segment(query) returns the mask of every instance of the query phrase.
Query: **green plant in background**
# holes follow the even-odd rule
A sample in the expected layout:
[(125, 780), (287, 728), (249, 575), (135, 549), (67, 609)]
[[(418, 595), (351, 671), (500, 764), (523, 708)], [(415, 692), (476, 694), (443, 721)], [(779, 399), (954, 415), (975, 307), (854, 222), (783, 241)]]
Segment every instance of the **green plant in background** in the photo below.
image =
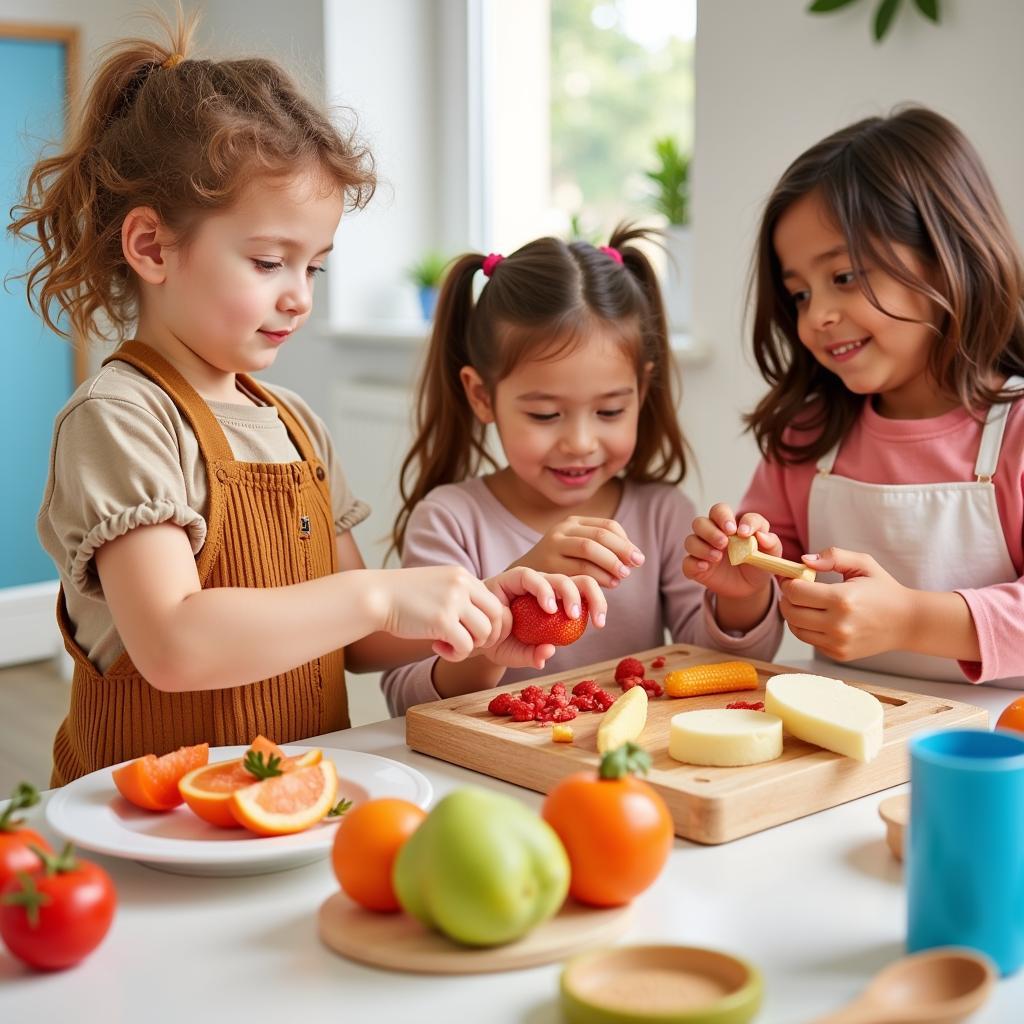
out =
[[(876, 42), (880, 42), (888, 32), (904, 0), (881, 0), (875, 11), (873, 26), (873, 34)], [(860, 0), (814, 0), (807, 9), (809, 13), (818, 14), (831, 13)], [(939, 0), (913, 0), (913, 6), (925, 17), (936, 24), (940, 22)]]
[(429, 250), (418, 260), (407, 268), (407, 273), (410, 280), (420, 288), (437, 288), (443, 279), (449, 260), (444, 254), (437, 250)]
[(646, 177), (658, 187), (652, 201), (656, 210), (664, 215), (670, 225), (684, 226), (689, 223), (689, 185), (690, 157), (681, 151), (675, 137), (665, 136), (655, 140), (654, 145), (658, 166), (653, 170), (645, 171)]
[(570, 224), (567, 241), (571, 242), (576, 241), (585, 241), (597, 246), (604, 236), (598, 229), (584, 224), (585, 215), (579, 211), (570, 215)]

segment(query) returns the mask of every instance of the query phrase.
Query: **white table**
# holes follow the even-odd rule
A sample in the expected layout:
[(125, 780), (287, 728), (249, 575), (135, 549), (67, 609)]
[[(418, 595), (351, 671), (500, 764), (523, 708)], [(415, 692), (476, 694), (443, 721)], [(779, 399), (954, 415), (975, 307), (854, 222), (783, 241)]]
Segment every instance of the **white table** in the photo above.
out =
[[(96, 857), (113, 876), (121, 903), (113, 926), (102, 946), (78, 968), (52, 975), (29, 974), (6, 955), (0, 955), (0, 1023), (73, 1021), (79, 1024), (246, 1022), (344, 1021), (348, 1024), (406, 1022), (554, 1024), (562, 1019), (557, 1004), (558, 965), (501, 974), (439, 977), (383, 972), (346, 961), (319, 944), (315, 912), (337, 886), (327, 862), (273, 875), (223, 879), (175, 876), (116, 859)], [(855, 996), (877, 970), (903, 953), (905, 903), (901, 867), (888, 853), (877, 808), (883, 796), (874, 795), (724, 845), (704, 847), (677, 840), (668, 865), (655, 885), (636, 900), (626, 942), (673, 942), (716, 947), (748, 957), (763, 970), (767, 997), (756, 1024), (801, 1024)], [(541, 796), (411, 752), (404, 744), (404, 719), (316, 737), (317, 744), (369, 751), (414, 765), (432, 780), (436, 797), (470, 782), (510, 793), (537, 808)], [(861, 677), (892, 688), (921, 690), (986, 707), (994, 717), (1017, 693), (993, 688), (921, 683), (861, 673)], [(1024, 970), (1000, 984), (973, 1024), (1020, 1024), (1024, 1019)], [(807, 662), (801, 668), (835, 674), (837, 670)]]

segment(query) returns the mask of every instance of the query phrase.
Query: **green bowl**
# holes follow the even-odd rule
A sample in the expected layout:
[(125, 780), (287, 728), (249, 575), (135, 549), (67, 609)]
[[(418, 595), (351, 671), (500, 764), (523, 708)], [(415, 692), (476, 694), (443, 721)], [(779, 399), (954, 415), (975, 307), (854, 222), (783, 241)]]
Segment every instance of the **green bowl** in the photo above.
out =
[(672, 945), (623, 946), (589, 952), (571, 959), (562, 972), (560, 984), (562, 1009), (569, 1024), (749, 1024), (760, 1007), (763, 988), (761, 973), (749, 963), (725, 953), (704, 948)]

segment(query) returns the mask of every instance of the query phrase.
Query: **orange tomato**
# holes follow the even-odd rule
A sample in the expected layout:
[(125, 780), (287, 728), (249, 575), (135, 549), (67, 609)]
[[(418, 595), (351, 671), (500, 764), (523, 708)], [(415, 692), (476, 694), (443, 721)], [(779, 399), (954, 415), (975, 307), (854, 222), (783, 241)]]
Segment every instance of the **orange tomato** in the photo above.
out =
[(148, 754), (117, 769), (112, 774), (114, 783), (123, 796), (132, 803), (144, 809), (155, 811), (164, 811), (172, 809), (183, 802), (178, 786), (180, 779), (195, 769), (207, 764), (209, 748), (207, 742), (193, 746), (185, 746), (162, 756)]
[(553, 827), (565, 846), (571, 865), (570, 895), (580, 902), (602, 907), (623, 906), (651, 885), (664, 866), (673, 842), (673, 822), (663, 799), (646, 783), (629, 774), (616, 778), (599, 778), (590, 772), (581, 772), (564, 778), (546, 797), (541, 816)]
[(996, 728), (1014, 730), (1024, 733), (1024, 697), (1020, 697), (1009, 704), (998, 717)]
[(354, 901), (367, 909), (379, 912), (393, 912), (401, 909), (392, 885), (392, 872), (395, 859), (401, 847), (426, 817), (426, 811), (410, 801), (394, 798), (380, 798), (365, 803), (346, 813), (339, 826), (332, 851), (333, 869), (343, 891)]

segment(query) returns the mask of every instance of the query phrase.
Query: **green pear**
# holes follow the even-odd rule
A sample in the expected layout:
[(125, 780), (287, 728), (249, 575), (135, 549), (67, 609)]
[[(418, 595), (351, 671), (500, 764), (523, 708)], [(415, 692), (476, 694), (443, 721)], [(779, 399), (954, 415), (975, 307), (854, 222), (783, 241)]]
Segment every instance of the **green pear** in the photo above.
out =
[(515, 799), (480, 788), (464, 788), (443, 798), (401, 848), (395, 862), (393, 881), (398, 901), (406, 912), (457, 941), (470, 946), (493, 946), (514, 941), (559, 911), (566, 896), (570, 878), (569, 860), (559, 837), (542, 818)]

